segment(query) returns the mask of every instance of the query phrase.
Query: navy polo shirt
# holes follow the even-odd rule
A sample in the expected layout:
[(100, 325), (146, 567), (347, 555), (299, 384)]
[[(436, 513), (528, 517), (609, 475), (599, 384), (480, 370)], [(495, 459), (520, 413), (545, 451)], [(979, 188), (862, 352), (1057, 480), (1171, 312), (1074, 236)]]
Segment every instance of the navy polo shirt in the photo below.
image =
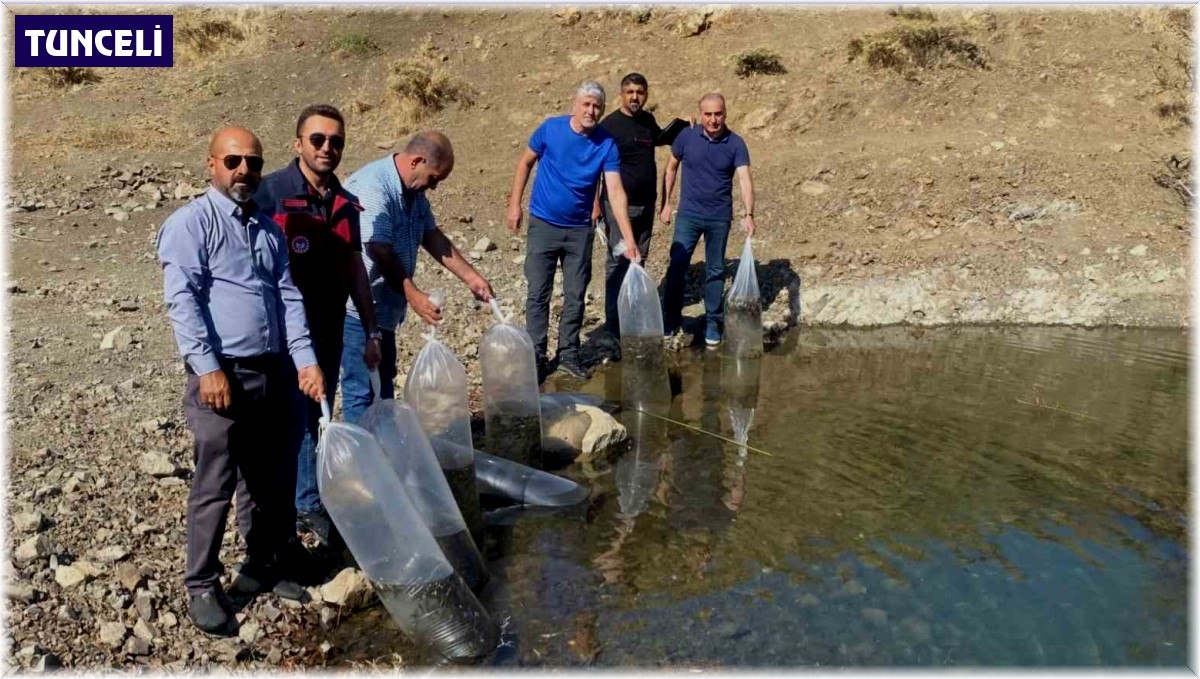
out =
[(736, 168), (751, 164), (748, 150), (743, 138), (727, 129), (715, 139), (711, 139), (705, 134), (700, 124), (683, 130), (672, 144), (671, 152), (683, 165), (681, 184), (681, 196), (677, 211), (678, 216), (699, 219), (732, 222), (732, 182)]

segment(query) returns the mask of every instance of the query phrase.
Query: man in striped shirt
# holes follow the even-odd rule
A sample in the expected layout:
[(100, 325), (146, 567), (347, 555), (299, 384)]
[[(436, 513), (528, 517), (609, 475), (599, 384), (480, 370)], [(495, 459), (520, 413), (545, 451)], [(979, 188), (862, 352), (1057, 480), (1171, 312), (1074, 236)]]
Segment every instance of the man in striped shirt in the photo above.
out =
[[(348, 321), (344, 327), (341, 382), (344, 420), (352, 423), (357, 421), (375, 397), (393, 398), (393, 383), (396, 373), (396, 328), (403, 322), (409, 307), (426, 323), (437, 324), (441, 319), (441, 311), (413, 281), (419, 245), (439, 263), (465, 283), (478, 300), (487, 302), (492, 298), (492, 289), (487, 280), (472, 267), (436, 224), (424, 191), (435, 189), (454, 169), (454, 153), (449, 139), (437, 131), (423, 131), (413, 136), (402, 152), (368, 163), (347, 180), (344, 187), (358, 198), (363, 210), (360, 216), (361, 237), (364, 247), (362, 255), (370, 282), (378, 330), (369, 338), (359, 321), (357, 309), (350, 304), (347, 308)], [(379, 367), (382, 394), (373, 394), (363, 356), (366, 341), (380, 341), (382, 358)]]

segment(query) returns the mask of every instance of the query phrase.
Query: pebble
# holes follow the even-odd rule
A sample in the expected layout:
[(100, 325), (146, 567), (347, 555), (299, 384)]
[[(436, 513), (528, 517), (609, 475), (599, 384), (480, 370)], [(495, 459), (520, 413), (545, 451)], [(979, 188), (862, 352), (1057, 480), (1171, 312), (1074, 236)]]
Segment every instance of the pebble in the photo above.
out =
[(145, 590), (139, 590), (135, 596), (134, 605), (140, 617), (147, 622), (152, 622), (155, 617), (155, 598), (151, 593)]
[(41, 593), (28, 583), (18, 582), (6, 585), (5, 590), (5, 595), (9, 599), (26, 603), (33, 603), (41, 598)]
[(144, 639), (136, 637), (130, 637), (126, 642), (123, 650), (127, 655), (140, 656), (145, 656), (150, 654), (150, 643)]
[(54, 578), (56, 582), (65, 589), (69, 589), (74, 588), (88, 581), (89, 577), (87, 573), (75, 566), (60, 566), (55, 569)]
[(118, 565), (116, 569), (116, 574), (118, 582), (128, 591), (133, 592), (142, 584), (143, 578), (137, 566), (132, 563), (125, 562)]
[(145, 619), (139, 618), (133, 628), (133, 634), (137, 637), (151, 642), (156, 636), (158, 636), (156, 631)]
[(102, 622), (99, 627), (99, 639), (102, 645), (112, 648), (119, 648), (125, 639), (127, 631), (126, 627), (123, 623), (117, 622)]
[(116, 545), (111, 545), (101, 549), (96, 553), (96, 557), (102, 561), (113, 563), (121, 561), (128, 557), (130, 552), (127, 547)]
[(887, 622), (887, 614), (884, 610), (877, 608), (864, 608), (862, 611), (862, 616), (869, 622), (877, 624), (882, 624)]
[(169, 456), (164, 453), (153, 451), (143, 453), (139, 460), (139, 469), (145, 473), (149, 474), (156, 477), (167, 477), (175, 475), (179, 470), (176, 465)]
[(45, 522), (45, 518), (41, 511), (34, 511), (32, 512), (22, 512), (14, 514), (12, 518), (15, 531), (23, 533), (36, 532), (41, 530)]
[(248, 644), (252, 644), (258, 639), (262, 632), (261, 627), (258, 623), (252, 622), (248, 622), (240, 626), (238, 635), (241, 640)]

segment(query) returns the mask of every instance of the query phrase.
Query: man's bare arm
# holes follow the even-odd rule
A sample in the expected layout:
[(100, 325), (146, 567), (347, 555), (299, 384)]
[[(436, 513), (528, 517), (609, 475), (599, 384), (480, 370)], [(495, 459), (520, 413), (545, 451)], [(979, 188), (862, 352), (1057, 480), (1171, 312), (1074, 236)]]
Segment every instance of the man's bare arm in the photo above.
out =
[(423, 246), (436, 261), (465, 283), (478, 300), (485, 302), (491, 300), (493, 294), (489, 283), (467, 260), (439, 228), (435, 228), (425, 232), (422, 242)]
[(506, 219), (507, 227), (512, 233), (516, 233), (520, 228), (523, 212), (521, 207), (524, 191), (533, 167), (540, 156), (530, 149), (526, 148), (516, 163), (513, 183), (508, 202)]

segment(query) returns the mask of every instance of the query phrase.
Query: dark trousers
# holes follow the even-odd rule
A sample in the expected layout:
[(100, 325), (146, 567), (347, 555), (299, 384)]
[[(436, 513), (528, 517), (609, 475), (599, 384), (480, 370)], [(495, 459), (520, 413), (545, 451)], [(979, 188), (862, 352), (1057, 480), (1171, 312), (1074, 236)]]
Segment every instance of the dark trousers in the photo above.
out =
[[(614, 257), (611, 249), (623, 238), (609, 202), (603, 200), (602, 205), (609, 244), (606, 261), (605, 310), (605, 326), (608, 333), (618, 339), (620, 333), (618, 303), (620, 288), (631, 262), (624, 256)], [(635, 240), (644, 263), (648, 257), (654, 217), (654, 205), (638, 206), (630, 205), (628, 209)]]
[(296, 376), (285, 355), (275, 354), (246, 359), (221, 359), (221, 365), (231, 385), (232, 406), (221, 414), (199, 403), (199, 378), (189, 371), (183, 409), (194, 438), (194, 473), (187, 508), (187, 559), (184, 584), (190, 594), (218, 588), (223, 568), (219, 555), (230, 505), (236, 488), (239, 492), (237, 508), (239, 526), (246, 540), (247, 560), (253, 564), (269, 565), (295, 532), (294, 496), (296, 479), (295, 449), (289, 446), (288, 417)]
[(526, 328), (534, 343), (536, 358), (539, 363), (545, 361), (548, 347), (549, 310), (555, 272), (561, 262), (563, 273), (563, 307), (559, 324), (558, 354), (560, 358), (578, 351), (580, 344), (580, 333), (583, 321), (586, 289), (591, 279), (591, 257), (595, 230), (587, 227), (558, 228), (530, 214), (524, 270), (528, 285), (526, 308)]
[(692, 255), (702, 236), (705, 242), (705, 280), (703, 297), (706, 311), (707, 331), (719, 332), (723, 319), (724, 300), (725, 254), (731, 223), (727, 221), (698, 219), (690, 217), (677, 216), (670, 251), (670, 262), (668, 268), (664, 293), (664, 331), (668, 334), (680, 328), (686, 275)]

